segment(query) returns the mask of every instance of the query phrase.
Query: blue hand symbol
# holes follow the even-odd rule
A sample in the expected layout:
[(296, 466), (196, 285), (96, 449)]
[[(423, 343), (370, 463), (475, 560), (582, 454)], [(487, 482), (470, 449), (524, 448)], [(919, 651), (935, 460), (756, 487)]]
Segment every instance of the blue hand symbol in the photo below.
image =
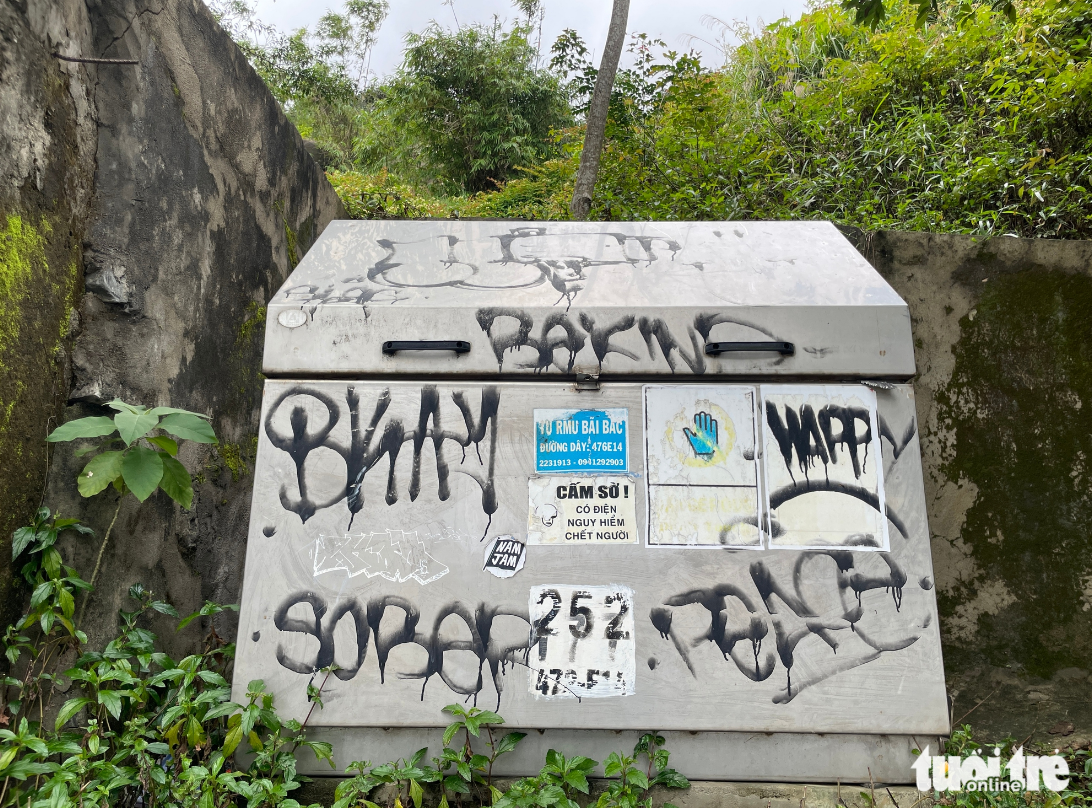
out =
[(717, 450), (719, 439), (718, 422), (710, 414), (703, 411), (694, 415), (695, 431), (684, 426), (684, 431), (696, 456), (709, 460)]

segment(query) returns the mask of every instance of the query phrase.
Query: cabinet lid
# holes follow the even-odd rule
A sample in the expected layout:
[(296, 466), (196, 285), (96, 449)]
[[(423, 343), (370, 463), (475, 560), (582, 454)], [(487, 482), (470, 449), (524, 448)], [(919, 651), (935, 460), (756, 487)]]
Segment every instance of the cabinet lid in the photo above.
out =
[(478, 376), (560, 375), (590, 372), (619, 377), (646, 377), (672, 374), (766, 376), (910, 377), (915, 372), (908, 306), (832, 224), (825, 222), (667, 222), (337, 221), (329, 225), (269, 304), (263, 371), (270, 376), (413, 375)]

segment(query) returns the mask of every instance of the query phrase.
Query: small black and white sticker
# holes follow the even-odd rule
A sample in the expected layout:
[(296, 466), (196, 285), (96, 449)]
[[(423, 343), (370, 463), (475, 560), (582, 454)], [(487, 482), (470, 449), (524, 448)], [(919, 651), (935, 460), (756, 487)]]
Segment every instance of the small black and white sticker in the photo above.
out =
[(505, 535), (496, 537), (486, 550), (484, 569), (499, 578), (510, 578), (522, 569), (525, 563), (526, 555), (526, 545), (511, 535)]

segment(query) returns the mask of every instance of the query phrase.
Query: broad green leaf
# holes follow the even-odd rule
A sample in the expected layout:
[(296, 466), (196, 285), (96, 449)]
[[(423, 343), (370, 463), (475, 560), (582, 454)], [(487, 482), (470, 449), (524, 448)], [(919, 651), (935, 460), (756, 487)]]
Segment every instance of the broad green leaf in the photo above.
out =
[(526, 737), (526, 733), (516, 732), (511, 732), (506, 735), (497, 743), (496, 750), (497, 755), (503, 754), (509, 752), (514, 749), (521, 740)]
[(124, 481), (126, 485), (141, 502), (145, 501), (157, 488), (164, 473), (164, 467), (162, 456), (157, 452), (142, 446), (133, 446), (124, 456), (121, 463), (121, 468)]
[(121, 411), (114, 418), (120, 435), (127, 445), (131, 445), (146, 434), (152, 429), (156, 427), (159, 422), (158, 416), (145, 412), (137, 412)]
[(191, 716), (188, 722), (186, 737), (191, 748), (198, 746), (203, 741), (205, 736), (203, 728), (200, 722), (196, 718)]
[(410, 796), (416, 808), (421, 808), (424, 794), (423, 787), (415, 780), (410, 780), (409, 786)]
[(11, 746), (0, 755), (0, 772), (7, 768), (15, 757), (19, 750), (19, 746)]
[(119, 412), (128, 412), (136, 414), (146, 411), (145, 407), (137, 405), (132, 405), (115, 398), (115, 399), (107, 403), (107, 406)]
[(162, 601), (152, 601), (150, 607), (155, 611), (159, 613), (174, 617), (179, 617), (177, 610), (169, 603)]
[(62, 726), (74, 715), (81, 709), (86, 706), (94, 703), (92, 699), (88, 698), (73, 698), (65, 702), (58, 713), (55, 725), (55, 729), (59, 732)]
[(35, 538), (36, 534), (33, 528), (29, 527), (23, 527), (18, 529), (13, 533), (12, 546), (12, 559), (17, 558)]
[(224, 702), (211, 708), (205, 713), (204, 720), (207, 721), (227, 715), (230, 715), (242, 709), (240, 705), (232, 702)]
[(77, 439), (99, 437), (110, 434), (115, 431), (117, 427), (113, 419), (105, 416), (96, 416), (77, 419), (66, 423), (53, 430), (46, 439), (49, 442), (65, 442)]
[(122, 706), (122, 702), (120, 694), (115, 691), (109, 690), (100, 690), (98, 693), (98, 701), (105, 706), (110, 715), (116, 719), (120, 718)]
[(643, 790), (647, 790), (649, 786), (648, 780), (646, 774), (638, 769), (635, 768), (628, 771), (625, 777), (627, 784), (635, 785)]
[(563, 778), (566, 784), (580, 792), (587, 794), (589, 790), (589, 784), (586, 775), (580, 771), (570, 771), (565, 773)]
[(444, 778), (443, 783), (445, 788), (456, 793), (469, 793), (469, 787), (466, 781), (459, 776), (455, 775), (450, 775)]
[(159, 455), (162, 461), (162, 477), (159, 481), (159, 485), (165, 493), (184, 508), (190, 509), (193, 497), (192, 481), (189, 473), (179, 461), (168, 454), (160, 452)]
[(198, 670), (198, 676), (206, 683), (219, 687), (229, 687), (228, 682), (217, 672), (210, 670)]
[(591, 771), (593, 769), (598, 765), (598, 761), (582, 756), (575, 756), (569, 760), (569, 765), (570, 769), (585, 772)]
[(60, 572), (62, 564), (62, 559), (59, 553), (55, 548), (51, 546), (44, 551), (42, 558), (42, 565), (48, 576), (52, 579), (60, 578)]
[(55, 763), (44, 763), (31, 761), (24, 758), (15, 762), (3, 772), (6, 777), (14, 778), (21, 781), (33, 776), (41, 774), (46, 774), (55, 771), (60, 767)]
[(212, 444), (217, 442), (215, 434), (210, 424), (202, 418), (194, 414), (186, 413), (178, 413), (165, 416), (159, 423), (158, 427), (181, 439), (190, 440), (201, 443), (207, 443)]
[(169, 415), (179, 414), (190, 415), (208, 420), (209, 416), (183, 409), (168, 407), (156, 407), (148, 411), (151, 413), (161, 417)]
[(456, 722), (449, 725), (445, 730), (443, 736), (443, 745), (446, 747), (451, 741), (454, 736), (459, 730), (463, 726), (461, 722)]
[(154, 436), (146, 439), (151, 443), (155, 445), (172, 457), (176, 457), (178, 450), (178, 443), (172, 439), (165, 436)]
[(57, 596), (57, 603), (60, 607), (64, 616), (71, 621), (74, 611), (74, 596), (67, 588), (61, 588)]
[(122, 452), (116, 451), (109, 451), (96, 456), (84, 467), (77, 480), (78, 489), (82, 497), (90, 497), (103, 491), (111, 483), (122, 475)]
[(31, 609), (37, 609), (48, 598), (52, 591), (53, 586), (51, 581), (45, 581), (36, 587), (32, 594), (30, 605)]

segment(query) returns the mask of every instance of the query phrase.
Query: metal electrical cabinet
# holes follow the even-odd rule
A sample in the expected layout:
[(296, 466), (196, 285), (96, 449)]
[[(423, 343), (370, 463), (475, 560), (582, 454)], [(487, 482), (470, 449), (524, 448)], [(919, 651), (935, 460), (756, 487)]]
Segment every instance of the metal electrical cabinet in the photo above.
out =
[(949, 729), (913, 393), (914, 359), (908, 307), (832, 225), (824, 223), (547, 223), (543, 222), (332, 222), (269, 305), (264, 365), (266, 377), (234, 681), (237, 702), (251, 679), (263, 679), (283, 712), (301, 718), (309, 711), (305, 687), (335, 665), (308, 725), (335, 743), (337, 762), (392, 759), (428, 744), (436, 755), (445, 704), (468, 701), (503, 714), (509, 727), (533, 730), (502, 771), (536, 772), (549, 746), (601, 757), (645, 729), (665, 730), (682, 773), (707, 779), (911, 781), (911, 754)]

